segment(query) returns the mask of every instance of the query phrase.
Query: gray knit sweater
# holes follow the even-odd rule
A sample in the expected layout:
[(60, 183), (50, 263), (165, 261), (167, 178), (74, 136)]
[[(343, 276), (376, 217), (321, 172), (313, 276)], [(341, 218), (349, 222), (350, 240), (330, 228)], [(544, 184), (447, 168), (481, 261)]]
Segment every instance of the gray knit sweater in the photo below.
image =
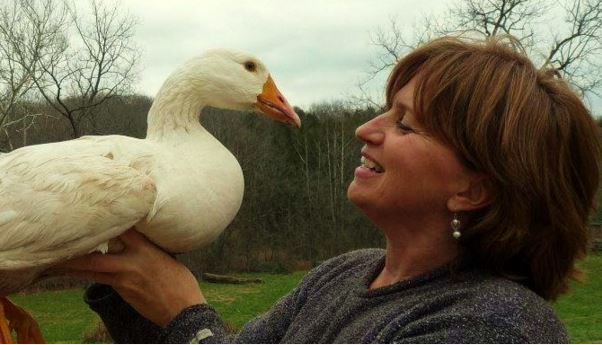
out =
[(183, 310), (166, 328), (162, 328), (143, 318), (128, 305), (108, 286), (94, 285), (86, 291), (85, 300), (101, 317), (116, 342), (139, 343), (188, 343), (192, 342), (211, 343), (233, 342), (244, 343), (518, 343), (563, 343), (569, 340), (565, 329), (548, 303), (526, 288), (511, 281), (489, 275), (467, 265), (450, 274), (449, 268), (443, 267), (408, 281), (404, 281), (385, 287), (371, 290), (367, 287), (384, 266), (384, 251), (378, 248), (351, 252), (331, 259), (310, 272), (292, 292), (280, 300), (271, 310), (246, 324), (238, 335), (227, 335), (218, 313), (210, 305), (196, 305)]

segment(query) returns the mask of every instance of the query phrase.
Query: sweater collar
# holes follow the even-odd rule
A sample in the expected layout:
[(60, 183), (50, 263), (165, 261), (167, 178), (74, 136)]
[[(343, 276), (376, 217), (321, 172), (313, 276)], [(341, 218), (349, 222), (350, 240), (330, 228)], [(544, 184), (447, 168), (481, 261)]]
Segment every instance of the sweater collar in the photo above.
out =
[(444, 282), (459, 276), (459, 274), (469, 268), (470, 265), (468, 261), (452, 265), (448, 263), (438, 267), (430, 271), (409, 279), (399, 281), (390, 285), (374, 289), (369, 288), (370, 285), (382, 270), (385, 264), (385, 253), (384, 250), (382, 256), (378, 257), (371, 261), (366, 263), (368, 269), (364, 271), (366, 274), (358, 280), (358, 285), (355, 290), (360, 297), (376, 297), (404, 291), (415, 288), (428, 284), (438, 282)]

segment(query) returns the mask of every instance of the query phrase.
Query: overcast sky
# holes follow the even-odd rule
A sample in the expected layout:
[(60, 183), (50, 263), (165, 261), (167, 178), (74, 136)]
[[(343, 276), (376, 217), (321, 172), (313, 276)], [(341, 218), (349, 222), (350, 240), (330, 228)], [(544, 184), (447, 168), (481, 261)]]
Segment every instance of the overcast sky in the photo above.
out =
[(257, 56), (267, 65), (279, 87), (291, 103), (305, 108), (313, 103), (345, 98), (349, 94), (357, 92), (356, 82), (365, 76), (369, 60), (375, 56), (375, 48), (370, 42), (370, 36), (380, 26), (386, 27), (391, 16), (397, 17), (400, 23), (413, 23), (415, 18), (434, 9), (445, 10), (448, 0), (322, 0), (318, 1), (262, 0), (243, 1), (225, 0), (128, 0), (118, 2), (120, 6), (139, 19), (136, 34), (136, 42), (143, 51), (138, 91), (153, 96), (167, 75), (180, 63), (211, 48), (232, 48), (247, 51)]
[[(357, 82), (365, 77), (369, 62), (376, 57), (377, 48), (371, 44), (370, 38), (378, 27), (387, 28), (391, 17), (395, 17), (400, 26), (409, 30), (414, 23), (428, 13), (444, 13), (449, 7), (453, 0), (211, 0), (119, 0), (119, 6), (138, 19), (135, 40), (142, 53), (140, 80), (137, 84), (137, 91), (153, 97), (168, 74), (182, 62), (211, 48), (232, 48), (251, 52), (266, 63), (279, 87), (292, 104), (304, 108), (318, 102), (345, 99), (351, 94), (358, 94)], [(385, 73), (372, 86), (378, 90), (384, 89)], [(596, 100), (596, 109), (602, 108), (602, 102)]]

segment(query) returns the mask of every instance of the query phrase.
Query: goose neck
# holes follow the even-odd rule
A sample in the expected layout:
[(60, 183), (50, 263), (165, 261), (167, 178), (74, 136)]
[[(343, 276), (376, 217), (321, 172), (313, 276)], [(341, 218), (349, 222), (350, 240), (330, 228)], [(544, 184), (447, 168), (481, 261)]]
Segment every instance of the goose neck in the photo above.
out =
[(185, 93), (170, 93), (160, 92), (149, 110), (147, 122), (148, 121), (147, 138), (159, 140), (168, 138), (175, 135), (180, 136), (183, 134), (191, 134), (205, 131), (199, 122), (199, 118), (201, 111), (205, 106), (205, 102), (197, 97), (190, 96)]

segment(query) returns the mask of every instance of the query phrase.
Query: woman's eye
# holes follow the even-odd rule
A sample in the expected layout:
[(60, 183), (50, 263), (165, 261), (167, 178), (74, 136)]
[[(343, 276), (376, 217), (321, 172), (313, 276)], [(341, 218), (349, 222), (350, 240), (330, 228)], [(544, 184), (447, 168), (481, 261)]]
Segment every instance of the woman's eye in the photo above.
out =
[(401, 121), (403, 120), (397, 120), (396, 123), (396, 127), (401, 130), (401, 131), (407, 133), (411, 133), (415, 131), (410, 127), (406, 125)]

